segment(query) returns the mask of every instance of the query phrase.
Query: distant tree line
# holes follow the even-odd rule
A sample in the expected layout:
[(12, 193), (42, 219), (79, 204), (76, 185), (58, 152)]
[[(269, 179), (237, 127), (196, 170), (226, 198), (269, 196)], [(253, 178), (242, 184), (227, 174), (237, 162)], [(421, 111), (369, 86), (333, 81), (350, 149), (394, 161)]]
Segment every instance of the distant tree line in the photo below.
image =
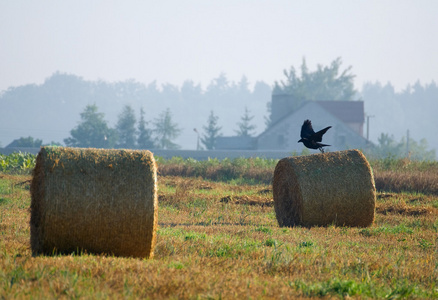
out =
[(146, 114), (143, 118), (150, 119), (149, 127), (153, 126), (153, 119), (168, 108), (172, 111), (172, 121), (179, 125), (180, 132), (177, 138), (172, 141), (184, 148), (189, 148), (193, 146), (192, 140), (197, 135), (192, 131), (196, 127), (201, 133), (203, 124), (205, 124), (211, 111), (224, 122), (220, 125), (222, 134), (229, 135), (235, 131), (235, 125), (240, 119), (245, 107), (249, 108), (254, 118), (252, 122), (259, 130), (263, 129), (263, 119), (266, 112), (266, 103), (270, 100), (272, 87), (261, 80), (251, 84), (245, 76), (236, 82), (229, 80), (225, 73), (221, 73), (208, 84), (204, 86), (191, 80), (187, 80), (180, 86), (167, 83), (161, 85), (154, 81), (150, 83), (141, 83), (134, 80), (128, 80), (121, 82), (87, 81), (78, 76), (58, 72), (46, 79), (42, 85), (32, 84), (10, 88), (0, 92), (0, 105), (4, 111), (11, 112), (0, 117), (0, 137), (5, 140), (17, 137), (7, 128), (21, 128), (26, 130), (26, 135), (37, 136), (46, 140), (63, 140), (78, 123), (80, 115), (86, 106), (94, 103), (104, 115), (108, 125), (115, 128), (124, 105), (128, 104), (136, 111), (137, 121), (140, 117), (138, 112), (143, 108)]
[[(431, 157), (430, 147), (438, 149), (438, 139), (434, 139), (438, 121), (436, 114), (438, 107), (438, 88), (434, 82), (425, 85), (418, 82), (397, 93), (390, 83), (384, 85), (378, 82), (365, 84), (360, 92), (354, 88), (354, 75), (350, 67), (342, 68), (342, 60), (338, 58), (327, 66), (320, 65), (314, 70), (309, 70), (304, 58), (298, 70), (293, 66), (284, 71), (284, 80), (275, 82), (272, 89), (267, 83), (257, 81), (250, 90), (248, 79), (244, 76), (237, 82), (229, 81), (223, 72), (204, 88), (190, 80), (185, 81), (180, 87), (170, 84), (159, 85), (155, 82), (144, 84), (131, 80), (113, 83), (101, 81), (86, 81), (75, 75), (55, 73), (41, 85), (27, 85), (8, 89), (0, 94), (0, 104), (6, 113), (0, 120), (0, 128), (29, 128), (29, 134), (36, 136), (42, 130), (62, 129), (71, 135), (63, 140), (66, 145), (80, 145), (84, 147), (151, 148), (176, 149), (194, 129), (198, 133), (199, 148), (215, 149), (217, 138), (225, 132), (245, 136), (255, 136), (257, 130), (263, 130), (263, 116), (267, 127), (271, 126), (270, 117), (271, 93), (291, 94), (299, 106), (303, 101), (324, 100), (364, 100), (366, 117), (370, 122), (370, 139), (378, 142), (372, 150), (383, 155), (390, 149), (398, 155), (408, 155), (405, 151), (422, 153), (422, 157)], [(34, 145), (42, 144), (39, 139), (31, 141), (31, 136), (15, 141), (21, 145)], [(145, 111), (156, 118), (146, 119)], [(50, 136), (44, 139), (53, 140)]]
[(409, 85), (404, 89), (397, 92), (390, 83), (384, 85), (379, 82), (369, 83), (364, 85), (360, 96), (364, 99), (367, 118), (370, 122), (370, 138), (378, 140), (377, 147), (383, 148), (378, 153), (380, 157), (390, 154), (399, 157), (411, 156), (411, 158), (436, 159), (435, 151), (430, 149), (438, 149), (438, 139), (436, 138), (436, 128), (438, 128), (438, 119), (435, 114), (438, 110), (438, 87), (433, 81), (429, 84), (422, 84), (418, 81), (413, 85)]
[[(76, 147), (119, 148), (134, 149), (138, 148), (145, 149), (178, 149), (181, 147), (173, 142), (177, 138), (181, 131), (178, 125), (173, 120), (171, 110), (168, 108), (164, 111), (156, 118), (150, 122), (147, 122), (144, 117), (144, 110), (140, 109), (140, 120), (137, 125), (137, 121), (134, 109), (129, 105), (125, 105), (122, 111), (119, 115), (115, 128), (110, 128), (102, 112), (98, 112), (98, 107), (94, 104), (88, 105), (80, 115), (81, 121), (77, 126), (70, 131), (71, 137), (65, 138), (64, 142), (67, 146)], [(201, 141), (205, 148), (210, 150), (215, 149), (217, 136), (219, 138), (221, 128), (218, 124), (218, 118), (212, 110), (203, 129)], [(252, 130), (256, 127), (251, 123), (252, 117), (247, 107), (241, 120), (238, 124), (239, 128), (236, 132), (239, 136), (250, 136)]]
[(104, 118), (104, 113), (98, 111), (97, 104), (88, 105), (80, 115), (81, 121), (75, 128), (70, 131), (71, 137), (64, 139), (64, 143), (68, 146), (75, 147), (117, 148), (125, 148), (129, 149), (142, 148), (149, 149), (153, 148), (172, 149), (176, 149), (179, 147), (171, 141), (178, 135), (179, 131), (177, 124), (173, 123), (171, 114), (169, 108), (165, 111), (157, 118), (153, 121), (154, 127), (150, 127), (148, 122), (144, 119), (144, 110), (140, 109), (140, 119), (138, 125), (134, 109), (129, 105), (125, 105), (122, 111), (119, 115), (115, 128), (110, 128), (107, 122)]
[(19, 137), (21, 138), (15, 140), (7, 146), (9, 147), (24, 148), (28, 147), (33, 148), (38, 148), (42, 146), (63, 146), (60, 143), (52, 141), (52, 142), (47, 144), (43, 144), (43, 141), (40, 139), (34, 139), (33, 137), (29, 136), (27, 137)]

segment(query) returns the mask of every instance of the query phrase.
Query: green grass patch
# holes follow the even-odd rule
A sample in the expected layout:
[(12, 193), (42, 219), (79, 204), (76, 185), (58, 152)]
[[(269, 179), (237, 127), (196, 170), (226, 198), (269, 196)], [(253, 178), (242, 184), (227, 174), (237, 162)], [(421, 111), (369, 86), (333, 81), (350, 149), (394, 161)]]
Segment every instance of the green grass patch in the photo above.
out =
[(353, 280), (335, 278), (323, 282), (309, 283), (299, 280), (289, 283), (290, 286), (300, 292), (302, 296), (309, 297), (324, 297), (332, 295), (342, 298), (355, 296), (360, 297), (372, 298), (391, 299), (418, 298), (433, 298), (438, 296), (438, 292), (436, 289), (430, 291), (418, 288), (418, 286), (407, 281), (397, 282), (390, 286), (380, 285), (373, 281), (368, 280), (364, 282), (360, 282)]
[(270, 238), (266, 240), (265, 239), (264, 245), (268, 247), (272, 247), (278, 245), (278, 244), (277, 240)]
[(377, 236), (383, 234), (391, 234), (395, 235), (404, 234), (408, 234), (410, 235), (414, 233), (414, 229), (412, 227), (416, 228), (413, 226), (402, 224), (399, 225), (392, 226), (388, 225), (383, 225), (379, 227), (366, 228), (359, 230), (359, 234), (369, 237), (372, 236)]
[(256, 228), (255, 231), (261, 232), (264, 233), (272, 234), (272, 229), (264, 226), (260, 226)]

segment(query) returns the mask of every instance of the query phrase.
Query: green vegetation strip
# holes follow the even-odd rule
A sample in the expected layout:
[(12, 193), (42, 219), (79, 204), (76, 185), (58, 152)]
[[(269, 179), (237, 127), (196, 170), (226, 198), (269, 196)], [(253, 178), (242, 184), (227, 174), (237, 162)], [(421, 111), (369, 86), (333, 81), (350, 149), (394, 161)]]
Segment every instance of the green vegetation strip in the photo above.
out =
[[(174, 157), (170, 159), (164, 159), (160, 157), (156, 157), (160, 176), (175, 176), (201, 178), (213, 181), (230, 183), (236, 185), (248, 184), (252, 185), (263, 184), (271, 185), (272, 181), (273, 173), (278, 160), (274, 159), (257, 158), (215, 159), (211, 159), (203, 161), (198, 161), (192, 158), (184, 159), (180, 157)], [(368, 159), (372, 167), (377, 190), (387, 192), (414, 192), (422, 194), (438, 195), (438, 161), (430, 161), (410, 160), (405, 158), (399, 159), (393, 156), (389, 156), (381, 160)], [(0, 173), (30, 175), (35, 165), (35, 155), (18, 152), (8, 155), (0, 155)], [(297, 155), (295, 152), (290, 155)]]
[(0, 172), (11, 174), (30, 174), (35, 166), (36, 156), (32, 154), (19, 152), (14, 152), (14, 153), (7, 155), (0, 154)]

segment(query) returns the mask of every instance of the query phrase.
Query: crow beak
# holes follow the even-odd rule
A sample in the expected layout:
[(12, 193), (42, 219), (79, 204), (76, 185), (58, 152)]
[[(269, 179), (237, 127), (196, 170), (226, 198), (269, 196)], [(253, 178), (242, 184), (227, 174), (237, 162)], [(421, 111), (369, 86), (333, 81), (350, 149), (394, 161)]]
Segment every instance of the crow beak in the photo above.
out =
[(298, 143), (303, 141), (301, 138), (298, 142)]

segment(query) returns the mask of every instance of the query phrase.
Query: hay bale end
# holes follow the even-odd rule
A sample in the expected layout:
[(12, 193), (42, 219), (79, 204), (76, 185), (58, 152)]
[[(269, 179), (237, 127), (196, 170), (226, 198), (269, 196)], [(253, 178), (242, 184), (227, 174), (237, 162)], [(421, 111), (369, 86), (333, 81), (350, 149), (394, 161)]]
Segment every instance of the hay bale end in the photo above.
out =
[(357, 150), (342, 151), (285, 158), (279, 161), (274, 171), (273, 188), (274, 205), (277, 219), (280, 226), (325, 226), (329, 225), (367, 227), (373, 223), (375, 214), (375, 203), (376, 193), (374, 180), (371, 168), (364, 155)]

